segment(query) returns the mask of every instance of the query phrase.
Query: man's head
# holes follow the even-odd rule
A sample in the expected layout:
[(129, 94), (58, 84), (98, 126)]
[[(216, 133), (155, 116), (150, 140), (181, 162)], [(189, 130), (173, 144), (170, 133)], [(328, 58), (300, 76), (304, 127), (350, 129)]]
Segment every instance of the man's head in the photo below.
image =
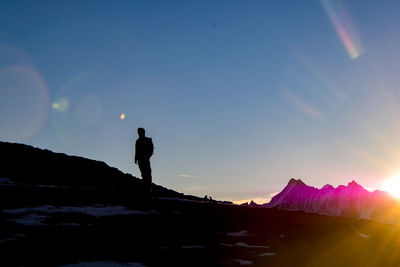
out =
[(137, 130), (139, 137), (145, 137), (145, 129), (143, 128), (138, 128)]

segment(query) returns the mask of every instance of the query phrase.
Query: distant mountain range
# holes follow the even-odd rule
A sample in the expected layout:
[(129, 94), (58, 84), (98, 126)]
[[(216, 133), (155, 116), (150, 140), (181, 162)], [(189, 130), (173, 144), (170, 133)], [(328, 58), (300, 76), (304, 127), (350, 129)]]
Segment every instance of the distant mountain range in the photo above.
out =
[(350, 182), (347, 186), (341, 185), (336, 188), (328, 184), (319, 189), (308, 185), (299, 179), (292, 178), (284, 189), (278, 194), (273, 197), (270, 202), (261, 206), (268, 208), (275, 208), (287, 210), (301, 211), (326, 215), (348, 217), (364, 219), (368, 219), (385, 223), (400, 225), (400, 202), (386, 192), (377, 190), (370, 192), (354, 181)]

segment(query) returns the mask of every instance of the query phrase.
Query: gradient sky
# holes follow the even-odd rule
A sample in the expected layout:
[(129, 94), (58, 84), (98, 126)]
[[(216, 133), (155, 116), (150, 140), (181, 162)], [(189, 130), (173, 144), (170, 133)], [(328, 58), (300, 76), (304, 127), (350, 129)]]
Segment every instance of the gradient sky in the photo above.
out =
[(178, 191), (199, 196), (210, 195), (215, 199), (236, 200), (255, 198), (268, 198), (269, 194), (281, 190), (292, 176), (314, 186), (346, 184), (354, 179), (367, 188), (380, 188), (384, 180), (400, 172), (400, 30), (399, 1), (226, 1), (2, 1), (0, 8), (0, 140), (23, 143), (50, 150), (99, 160), (139, 177), (138, 167), (133, 165), (133, 149), (137, 127), (144, 127), (155, 144), (155, 154), (152, 159), (154, 182)]

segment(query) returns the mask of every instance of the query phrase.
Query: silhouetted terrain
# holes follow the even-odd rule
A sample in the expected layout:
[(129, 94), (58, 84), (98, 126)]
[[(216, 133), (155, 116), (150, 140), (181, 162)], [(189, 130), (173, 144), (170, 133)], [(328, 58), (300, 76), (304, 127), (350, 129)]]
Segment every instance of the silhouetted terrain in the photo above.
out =
[[(6, 177), (11, 179), (15, 183), (24, 184), (25, 186), (34, 185), (43, 187), (50, 186), (56, 187), (61, 195), (64, 190), (62, 189), (75, 190), (89, 194), (101, 194), (105, 196), (111, 194), (118, 196), (133, 196), (143, 193), (141, 180), (129, 174), (123, 173), (117, 169), (109, 166), (103, 162), (87, 159), (82, 157), (72, 156), (60, 153), (55, 153), (48, 150), (37, 149), (29, 145), (0, 142), (0, 177)], [(161, 186), (155, 185), (154, 192), (157, 196), (197, 199), (196, 197), (184, 195), (175, 191), (167, 189)]]
[(157, 186), (158, 198), (146, 198), (141, 195), (140, 180), (100, 162), (50, 152), (18, 144), (0, 143), (0, 266), (238, 266), (242, 265), (255, 266), (400, 266), (400, 228), (389, 225), (358, 219), (325, 216), (297, 211), (287, 211), (274, 208), (245, 207), (188, 196)]

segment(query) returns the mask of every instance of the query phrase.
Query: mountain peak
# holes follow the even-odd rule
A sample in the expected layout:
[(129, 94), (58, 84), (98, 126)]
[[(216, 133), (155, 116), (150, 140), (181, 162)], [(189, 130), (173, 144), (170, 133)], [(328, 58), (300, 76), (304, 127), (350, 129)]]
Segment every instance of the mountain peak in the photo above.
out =
[(289, 182), (288, 181), (288, 186), (291, 185), (305, 185), (305, 184), (301, 179), (297, 179), (291, 178)]
[(362, 187), (362, 186), (358, 184), (358, 183), (353, 180), (349, 183), (348, 184), (347, 186), (350, 187)]
[(249, 206), (254, 207), (260, 206), (252, 200), (251, 201), (249, 205)]
[[(397, 208), (400, 204), (391, 198), (386, 194), (375, 191), (373, 194), (366, 190), (354, 180), (345, 185), (340, 185), (336, 188), (328, 184), (319, 189), (311, 186), (306, 185), (299, 179), (292, 178), (284, 189), (272, 198), (270, 202), (264, 206), (270, 208), (275, 208), (288, 210), (303, 211), (313, 213), (317, 213), (325, 215), (351, 217), (375, 220), (386, 222), (390, 216), (390, 220), (399, 220), (386, 213), (389, 206), (389, 210), (393, 207)], [(397, 216), (397, 214), (392, 216)]]
[(334, 187), (332, 185), (328, 184), (324, 185), (321, 189), (334, 189)]

